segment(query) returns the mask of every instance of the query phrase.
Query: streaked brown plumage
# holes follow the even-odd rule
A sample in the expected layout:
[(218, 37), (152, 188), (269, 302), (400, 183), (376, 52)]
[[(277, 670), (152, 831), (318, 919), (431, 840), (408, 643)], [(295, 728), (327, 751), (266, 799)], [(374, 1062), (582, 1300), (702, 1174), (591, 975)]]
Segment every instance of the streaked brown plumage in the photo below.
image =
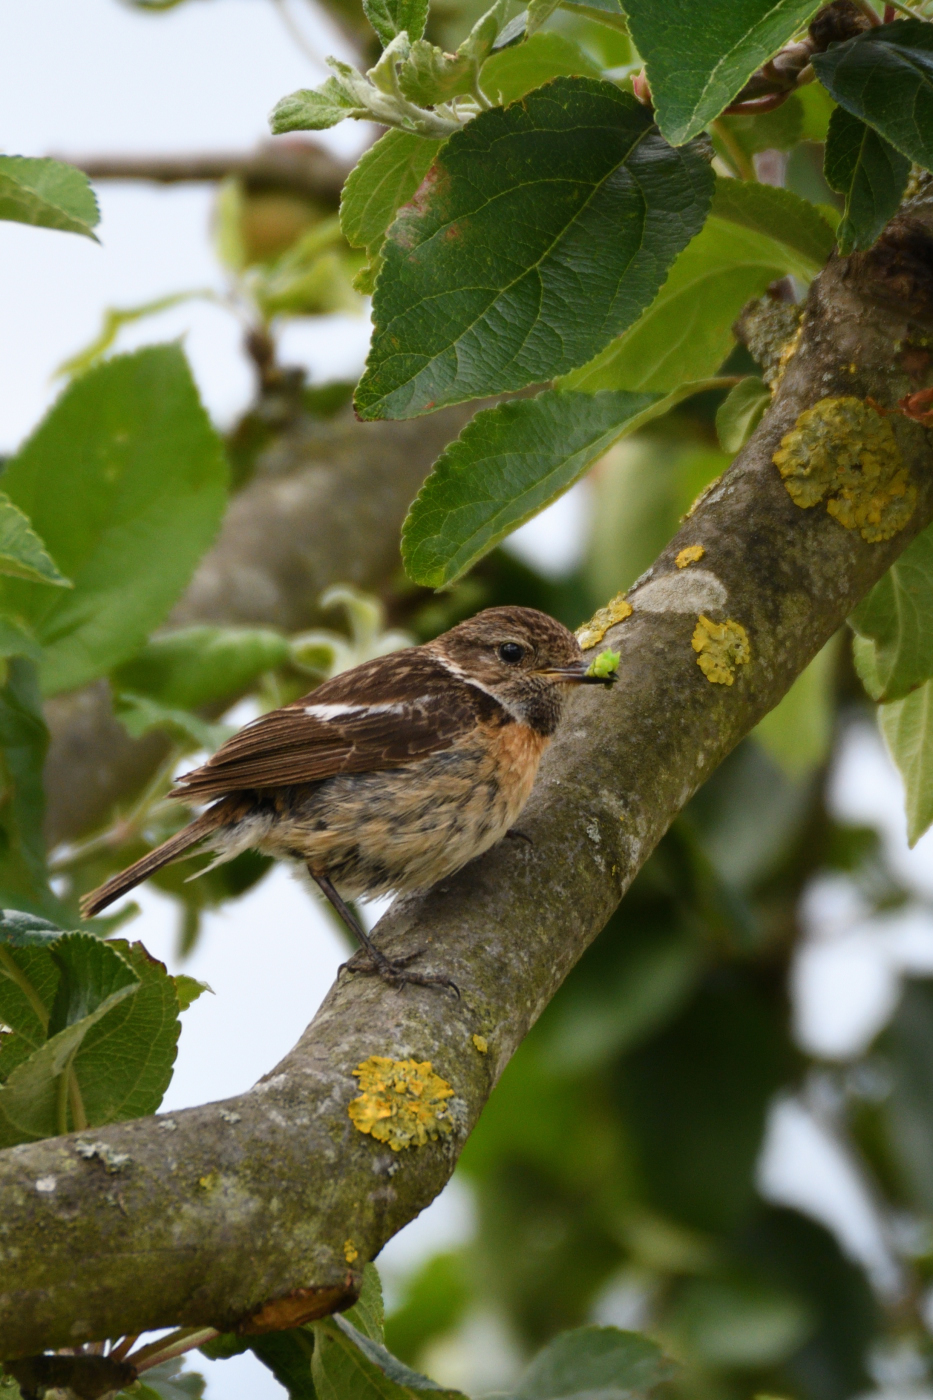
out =
[(514, 822), (531, 792), (539, 761), (559, 723), (567, 684), (589, 681), (576, 638), (553, 618), (529, 608), (489, 608), (427, 644), (379, 658), (339, 675), (306, 696), (245, 726), (204, 765), (181, 777), (172, 796), (213, 804), (179, 833), (87, 896), (81, 905), (86, 917), (97, 913), (162, 866), (200, 844), (227, 860), (248, 848), (302, 862), (366, 947), (373, 969), (393, 981), (451, 985), (445, 977), (416, 974), (380, 955), (353, 919), (342, 899), (421, 890), (454, 872), (498, 841)]

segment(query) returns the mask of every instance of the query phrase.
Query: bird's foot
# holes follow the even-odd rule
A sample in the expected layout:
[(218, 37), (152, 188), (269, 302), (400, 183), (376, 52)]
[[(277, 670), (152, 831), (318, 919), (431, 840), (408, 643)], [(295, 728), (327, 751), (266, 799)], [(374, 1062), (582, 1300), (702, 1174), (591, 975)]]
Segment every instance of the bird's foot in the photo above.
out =
[(351, 972), (357, 972), (363, 975), (377, 975), (387, 982), (401, 989), (404, 985), (437, 986), (452, 990), (459, 1000), (461, 992), (452, 979), (442, 974), (421, 973), (409, 969), (409, 964), (426, 952), (423, 947), (397, 958), (390, 958), (377, 952), (375, 956), (365, 949), (360, 951), (347, 963), (342, 966)]

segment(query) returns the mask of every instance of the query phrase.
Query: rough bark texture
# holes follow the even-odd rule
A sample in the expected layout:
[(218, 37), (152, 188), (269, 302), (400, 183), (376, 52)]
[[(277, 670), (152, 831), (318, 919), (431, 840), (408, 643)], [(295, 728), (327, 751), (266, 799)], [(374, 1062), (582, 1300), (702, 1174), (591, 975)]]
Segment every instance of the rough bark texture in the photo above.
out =
[[(233, 499), (216, 546), (205, 558), (167, 626), (187, 626), (199, 623), (268, 625), (292, 632), (326, 621), (317, 604), (328, 585), (346, 582), (379, 593), (400, 569), (399, 533), (406, 511), (438, 454), (473, 412), (473, 406), (453, 408), (416, 422), (360, 424), (348, 414), (329, 421), (302, 418), (261, 457), (255, 479)], [(51, 740), (45, 771), (47, 799), (46, 834), (50, 845), (74, 839), (108, 820), (114, 804), (138, 791), (167, 751), (166, 741), (157, 733), (133, 742), (113, 716), (106, 682), (52, 700), (45, 709)]]
[[(933, 216), (921, 209), (913, 223), (901, 220), (876, 253), (830, 265), (813, 289), (805, 332), (768, 415), (750, 443), (630, 595), (636, 611), (607, 638), (622, 652), (621, 681), (611, 692), (581, 692), (546, 762), (521, 826), (534, 843), (506, 841), (438, 889), (396, 905), (379, 926), (378, 940), (393, 955), (424, 946), (423, 965), (441, 967), (458, 982), (463, 1000), (429, 989), (394, 990), (369, 977), (343, 974), (294, 1051), (251, 1091), (223, 1103), (93, 1131), (93, 1137), (129, 1158), (116, 1174), (75, 1152), (76, 1134), (0, 1153), (0, 1356), (177, 1323), (252, 1328), (286, 1325), (346, 1304), (359, 1282), (358, 1268), (440, 1191), (501, 1070), (565, 975), (600, 929), (677, 812), (729, 751), (776, 702), (915, 533), (933, 519), (933, 450), (926, 430), (902, 418), (890, 419), (919, 495), (909, 525), (887, 542), (870, 544), (818, 507), (795, 506), (771, 459), (803, 409), (828, 396), (869, 396), (890, 406), (912, 386), (897, 357), (914, 321), (928, 327), (933, 305)], [(452, 1087), (452, 1134), (396, 1154), (356, 1129), (346, 1110), (359, 1091), (352, 1071), (371, 1055), (428, 1060)], [(726, 686), (706, 679), (691, 644), (699, 613), (714, 611), (741, 624), (750, 639), (751, 659)], [(675, 569), (676, 552), (697, 543), (706, 549), (701, 565)]]

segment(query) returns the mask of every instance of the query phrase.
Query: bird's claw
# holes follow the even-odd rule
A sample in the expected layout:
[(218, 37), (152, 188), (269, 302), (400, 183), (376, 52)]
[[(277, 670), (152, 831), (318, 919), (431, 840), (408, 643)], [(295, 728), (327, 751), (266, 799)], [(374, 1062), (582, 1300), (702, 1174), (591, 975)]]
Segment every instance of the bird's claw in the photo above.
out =
[(451, 989), (460, 1000), (460, 989), (450, 978), (442, 974), (421, 973), (408, 970), (408, 965), (425, 952), (423, 947), (394, 959), (380, 955), (374, 959), (366, 950), (361, 950), (347, 963), (343, 964), (341, 970), (345, 969), (365, 975), (377, 975), (400, 990), (406, 985), (437, 986)]

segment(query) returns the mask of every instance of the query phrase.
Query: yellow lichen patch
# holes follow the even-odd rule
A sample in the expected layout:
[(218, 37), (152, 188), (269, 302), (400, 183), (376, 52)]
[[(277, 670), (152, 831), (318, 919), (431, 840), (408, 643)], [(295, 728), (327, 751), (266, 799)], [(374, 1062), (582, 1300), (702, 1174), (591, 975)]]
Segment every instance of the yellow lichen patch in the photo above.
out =
[(698, 653), (697, 663), (710, 683), (733, 685), (737, 666), (748, 664), (751, 658), (749, 639), (743, 626), (732, 620), (719, 624), (700, 614), (692, 639), (693, 649)]
[(582, 649), (586, 650), (599, 644), (609, 629), (613, 626), (629, 617), (634, 610), (621, 591), (604, 607), (598, 610), (588, 622), (577, 629), (576, 636)]
[(359, 1252), (352, 1239), (348, 1239), (344, 1244), (343, 1251), (347, 1263), (352, 1264), (359, 1256)]
[(480, 1035), (474, 1034), (472, 1037), (472, 1042), (476, 1050), (481, 1054), (486, 1054), (488, 1050), (488, 1045), (486, 1039)]
[(699, 544), (685, 547), (679, 551), (675, 558), (675, 564), (678, 569), (682, 569), (686, 567), (691, 563), (699, 561), (705, 554), (705, 548)]
[(901, 530), (915, 509), (917, 493), (901, 455), (891, 423), (868, 404), (854, 397), (826, 398), (801, 414), (792, 430), (785, 435), (773, 459), (795, 504), (805, 509), (826, 500), (828, 512), (848, 529), (857, 529), (869, 543), (888, 539)]
[(411, 1060), (396, 1061), (384, 1056), (370, 1056), (352, 1072), (359, 1081), (362, 1092), (348, 1107), (349, 1116), (359, 1131), (369, 1134), (395, 1151), (411, 1146), (420, 1146), (452, 1131), (446, 1100), (453, 1096), (453, 1088), (433, 1071), (431, 1063)]
[(206, 1175), (199, 1178), (198, 1183), (199, 1189), (205, 1192), (213, 1191), (218, 1185), (220, 1181), (220, 1175), (218, 1171), (213, 1170)]

